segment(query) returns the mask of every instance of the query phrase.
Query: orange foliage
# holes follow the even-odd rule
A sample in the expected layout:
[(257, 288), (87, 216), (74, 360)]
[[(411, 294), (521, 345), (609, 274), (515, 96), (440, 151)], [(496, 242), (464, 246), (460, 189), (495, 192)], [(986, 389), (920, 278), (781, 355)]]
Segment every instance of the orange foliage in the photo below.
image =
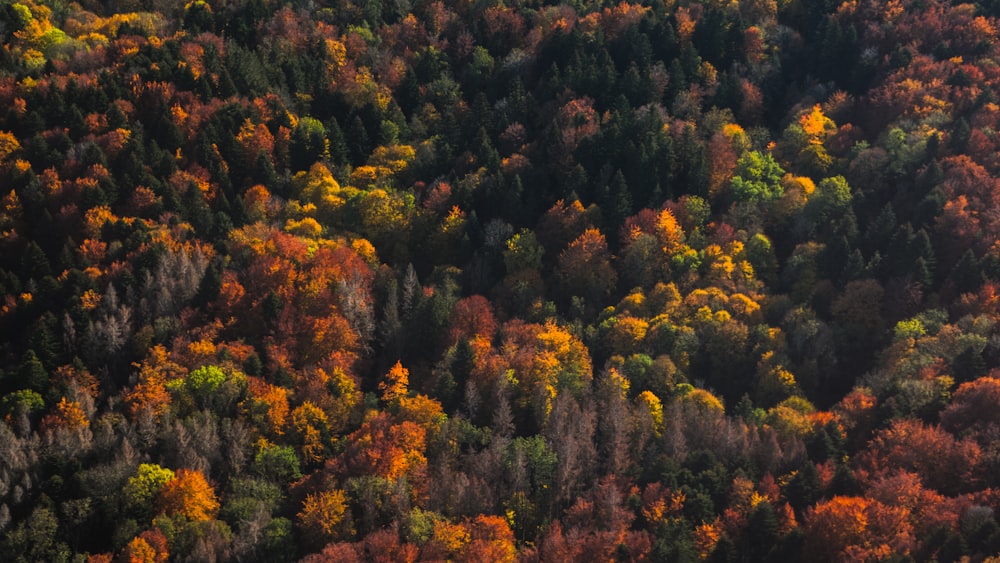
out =
[(670, 254), (674, 253), (679, 247), (684, 239), (684, 233), (679, 223), (673, 213), (668, 209), (663, 209), (657, 216), (654, 231), (665, 253)]
[(674, 492), (664, 487), (658, 482), (654, 482), (647, 485), (643, 491), (642, 496), (643, 505), (641, 511), (642, 516), (649, 524), (654, 525), (671, 518), (675, 518), (681, 515), (686, 498), (683, 492)]
[(171, 402), (171, 397), (166, 387), (167, 382), (184, 377), (186, 370), (180, 365), (168, 359), (166, 349), (160, 344), (150, 349), (145, 360), (139, 366), (138, 383), (123, 394), (129, 416), (134, 420), (144, 411), (148, 410), (157, 418), (161, 417), (168, 412)]
[(65, 396), (58, 403), (53, 410), (42, 419), (41, 424), (42, 430), (62, 428), (70, 430), (74, 430), (89, 427), (90, 423), (89, 419), (78, 401), (68, 401)]
[(409, 372), (398, 360), (386, 374), (383, 381), (379, 383), (379, 389), (382, 393), (382, 400), (389, 404), (397, 402), (408, 394), (409, 376)]
[(487, 561), (509, 563), (515, 561), (516, 551), (514, 534), (506, 520), (498, 515), (481, 515), (465, 523), (465, 527), (468, 531), (470, 540), (460, 554), (457, 560), (472, 563), (482, 561)]
[(807, 512), (804, 525), (805, 539), (804, 554), (812, 561), (870, 560), (878, 555), (891, 553), (904, 554), (909, 552), (913, 543), (912, 529), (907, 518), (908, 514), (905, 509), (887, 506), (877, 501), (860, 497), (835, 496), (832, 500), (820, 502)]
[(696, 526), (694, 532), (694, 538), (695, 548), (700, 558), (704, 559), (708, 559), (714, 549), (722, 534), (721, 523), (717, 519), (711, 523), (702, 523)]
[(248, 396), (242, 407), (247, 411), (249, 417), (262, 431), (271, 436), (281, 436), (290, 410), (287, 390), (269, 383), (260, 378), (249, 376), (248, 381)]
[(419, 481), (426, 468), (426, 460), (424, 453), (426, 431), (413, 422), (405, 421), (395, 425), (387, 414), (380, 413), (364, 424), (356, 431), (346, 438), (346, 449), (336, 460), (336, 464), (346, 476), (375, 475), (395, 480), (406, 475)]
[(179, 514), (192, 521), (210, 520), (214, 518), (220, 506), (213, 489), (204, 476), (200, 471), (184, 469), (177, 469), (174, 479), (166, 483), (160, 491), (156, 503), (158, 511), (169, 515)]
[(154, 563), (156, 560), (156, 552), (143, 538), (136, 537), (129, 542), (122, 554), (122, 558), (129, 563)]
[(130, 563), (166, 563), (169, 559), (169, 552), (166, 536), (157, 528), (143, 532), (131, 540), (122, 553), (122, 559)]

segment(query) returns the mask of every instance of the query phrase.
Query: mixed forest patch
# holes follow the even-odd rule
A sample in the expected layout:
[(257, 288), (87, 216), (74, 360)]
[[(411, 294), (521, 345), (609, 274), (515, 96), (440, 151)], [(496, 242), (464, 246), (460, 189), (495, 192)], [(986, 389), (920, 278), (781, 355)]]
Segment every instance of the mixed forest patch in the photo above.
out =
[(7, 561), (760, 561), (979, 561), (1000, 553), (1000, 103), (1000, 2), (931, 0), (548, 1), (162, 0), (0, 0), (0, 560)]

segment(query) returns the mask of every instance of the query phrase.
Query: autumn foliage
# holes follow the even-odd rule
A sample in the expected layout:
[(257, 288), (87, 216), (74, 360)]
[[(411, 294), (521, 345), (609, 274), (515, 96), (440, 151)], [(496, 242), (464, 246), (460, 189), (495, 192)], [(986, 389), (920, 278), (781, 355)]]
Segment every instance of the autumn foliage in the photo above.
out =
[(1000, 9), (997, 2), (747, 0), (736, 2), (301, 2), (195, 0), (186, 3), (1, 0), (0, 28), (0, 561), (903, 561), (985, 561), (1000, 552), (1000, 109)]

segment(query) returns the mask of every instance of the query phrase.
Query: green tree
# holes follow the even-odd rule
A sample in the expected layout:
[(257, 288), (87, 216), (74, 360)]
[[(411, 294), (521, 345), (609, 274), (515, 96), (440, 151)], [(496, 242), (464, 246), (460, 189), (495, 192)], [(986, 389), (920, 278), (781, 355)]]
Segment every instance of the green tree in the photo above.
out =
[(733, 200), (739, 202), (763, 202), (775, 200), (781, 197), (783, 190), (780, 181), (785, 172), (769, 153), (762, 153), (755, 150), (744, 152), (738, 160), (734, 176), (730, 183), (731, 195)]
[(123, 490), (125, 500), (128, 505), (142, 513), (151, 513), (153, 502), (165, 484), (174, 479), (175, 475), (173, 471), (155, 464), (142, 463), (139, 467), (135, 475), (129, 478)]
[(301, 118), (291, 133), (291, 166), (294, 171), (306, 170), (315, 162), (329, 159), (330, 155), (329, 149), (330, 145), (326, 129), (322, 122), (314, 118), (306, 116)]
[(816, 222), (824, 222), (835, 219), (851, 205), (851, 189), (843, 175), (826, 178), (819, 182), (814, 192), (809, 198), (804, 211), (810, 219)]

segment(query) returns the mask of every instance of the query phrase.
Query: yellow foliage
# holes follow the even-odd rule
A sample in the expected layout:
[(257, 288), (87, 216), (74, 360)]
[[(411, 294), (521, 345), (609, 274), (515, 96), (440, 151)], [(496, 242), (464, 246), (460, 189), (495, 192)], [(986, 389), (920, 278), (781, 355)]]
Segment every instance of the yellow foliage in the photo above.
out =
[(291, 412), (291, 418), (292, 426), (302, 442), (301, 451), (304, 460), (308, 463), (320, 463), (325, 457), (326, 444), (323, 439), (324, 434), (329, 434), (329, 426), (326, 414), (310, 401), (306, 401)]
[(782, 436), (804, 438), (812, 431), (812, 425), (808, 416), (786, 404), (786, 401), (773, 408), (768, 410), (764, 419), (766, 424), (770, 426)]
[(351, 172), (351, 181), (354, 185), (363, 187), (370, 185), (378, 185), (384, 180), (390, 178), (392, 174), (392, 170), (387, 167), (379, 166), (364, 165), (358, 167)]
[(341, 42), (335, 39), (329, 38), (325, 40), (325, 44), (328, 60), (327, 70), (334, 76), (337, 76), (339, 72), (342, 68), (347, 58), (346, 46)]
[(630, 316), (625, 316), (618, 319), (616, 323), (612, 326), (608, 337), (610, 346), (613, 353), (618, 353), (623, 354), (637, 351), (646, 335), (649, 328), (649, 324), (646, 320)]
[(616, 307), (616, 310), (632, 314), (633, 315), (644, 316), (647, 312), (646, 301), (646, 297), (641, 290), (637, 290), (623, 298)]
[(810, 138), (810, 143), (820, 143), (827, 136), (836, 131), (836, 124), (830, 119), (824, 115), (819, 104), (815, 104), (812, 110), (800, 116), (799, 123), (803, 130)]
[(715, 411), (721, 414), (724, 412), (724, 407), (720, 399), (710, 392), (704, 389), (695, 388), (684, 396), (684, 400), (696, 405), (700, 409), (707, 411)]
[(399, 400), (399, 410), (398, 415), (399, 419), (414, 422), (423, 428), (429, 433), (437, 429), (447, 418), (439, 401), (422, 394), (418, 394), (413, 397), (401, 397)]
[(334, 196), (340, 192), (341, 187), (327, 167), (322, 162), (316, 162), (310, 168), (308, 172), (300, 172), (296, 174), (295, 181), (301, 185), (301, 196), (303, 200), (318, 204), (330, 196)]
[(346, 517), (349, 517), (346, 493), (338, 488), (313, 494), (309, 494), (304, 501), (302, 509), (297, 515), (300, 526), (307, 537), (317, 545), (324, 545), (331, 542), (346, 538), (349, 533)]
[(745, 318), (750, 317), (759, 312), (761, 308), (759, 304), (749, 297), (741, 293), (737, 293), (729, 296), (728, 301), (729, 310), (738, 315)]
[(636, 397), (636, 404), (642, 407), (648, 412), (654, 423), (654, 429), (657, 435), (661, 434), (663, 426), (663, 408), (661, 400), (655, 394), (648, 390), (645, 390)]
[(156, 552), (154, 548), (150, 546), (147, 541), (139, 537), (134, 537), (128, 544), (125, 551), (127, 555), (127, 559), (128, 563), (156, 563)]
[(374, 245), (366, 239), (362, 238), (358, 238), (351, 242), (351, 247), (358, 256), (370, 266), (374, 267), (378, 266), (379, 262)]
[(109, 206), (103, 205), (92, 208), (85, 213), (84, 221), (86, 233), (92, 238), (99, 238), (101, 230), (105, 223), (117, 221), (117, 217), (113, 214)]
[(9, 156), (20, 149), (21, 145), (15, 135), (5, 131), (0, 131), (0, 160), (4, 160)]
[(797, 191), (803, 194), (808, 198), (815, 190), (815, 184), (811, 178), (803, 176), (795, 176), (791, 174), (786, 174), (782, 179), (782, 184), (785, 191)]
[(284, 230), (289, 233), (300, 237), (312, 239), (318, 239), (322, 234), (323, 229), (319, 222), (309, 216), (300, 220), (289, 219), (286, 223)]
[(191, 342), (188, 346), (188, 351), (191, 357), (192, 363), (209, 363), (214, 360), (217, 349), (216, 345), (208, 339), (202, 339), (197, 341)]
[(409, 164), (415, 157), (415, 151), (413, 147), (409, 145), (392, 145), (388, 146), (380, 146), (375, 149), (367, 161), (370, 166), (387, 168), (392, 174), (396, 174), (406, 169)]
[(435, 521), (433, 532), (433, 541), (439, 544), (450, 554), (455, 554), (465, 547), (471, 540), (470, 534), (463, 526), (451, 523), (446, 520), (441, 519)]
[(379, 237), (391, 233), (397, 233), (406, 228), (408, 222), (406, 212), (407, 202), (403, 199), (382, 189), (374, 189), (364, 194), (358, 203), (358, 210), (361, 215), (362, 224), (366, 232), (377, 241)]

